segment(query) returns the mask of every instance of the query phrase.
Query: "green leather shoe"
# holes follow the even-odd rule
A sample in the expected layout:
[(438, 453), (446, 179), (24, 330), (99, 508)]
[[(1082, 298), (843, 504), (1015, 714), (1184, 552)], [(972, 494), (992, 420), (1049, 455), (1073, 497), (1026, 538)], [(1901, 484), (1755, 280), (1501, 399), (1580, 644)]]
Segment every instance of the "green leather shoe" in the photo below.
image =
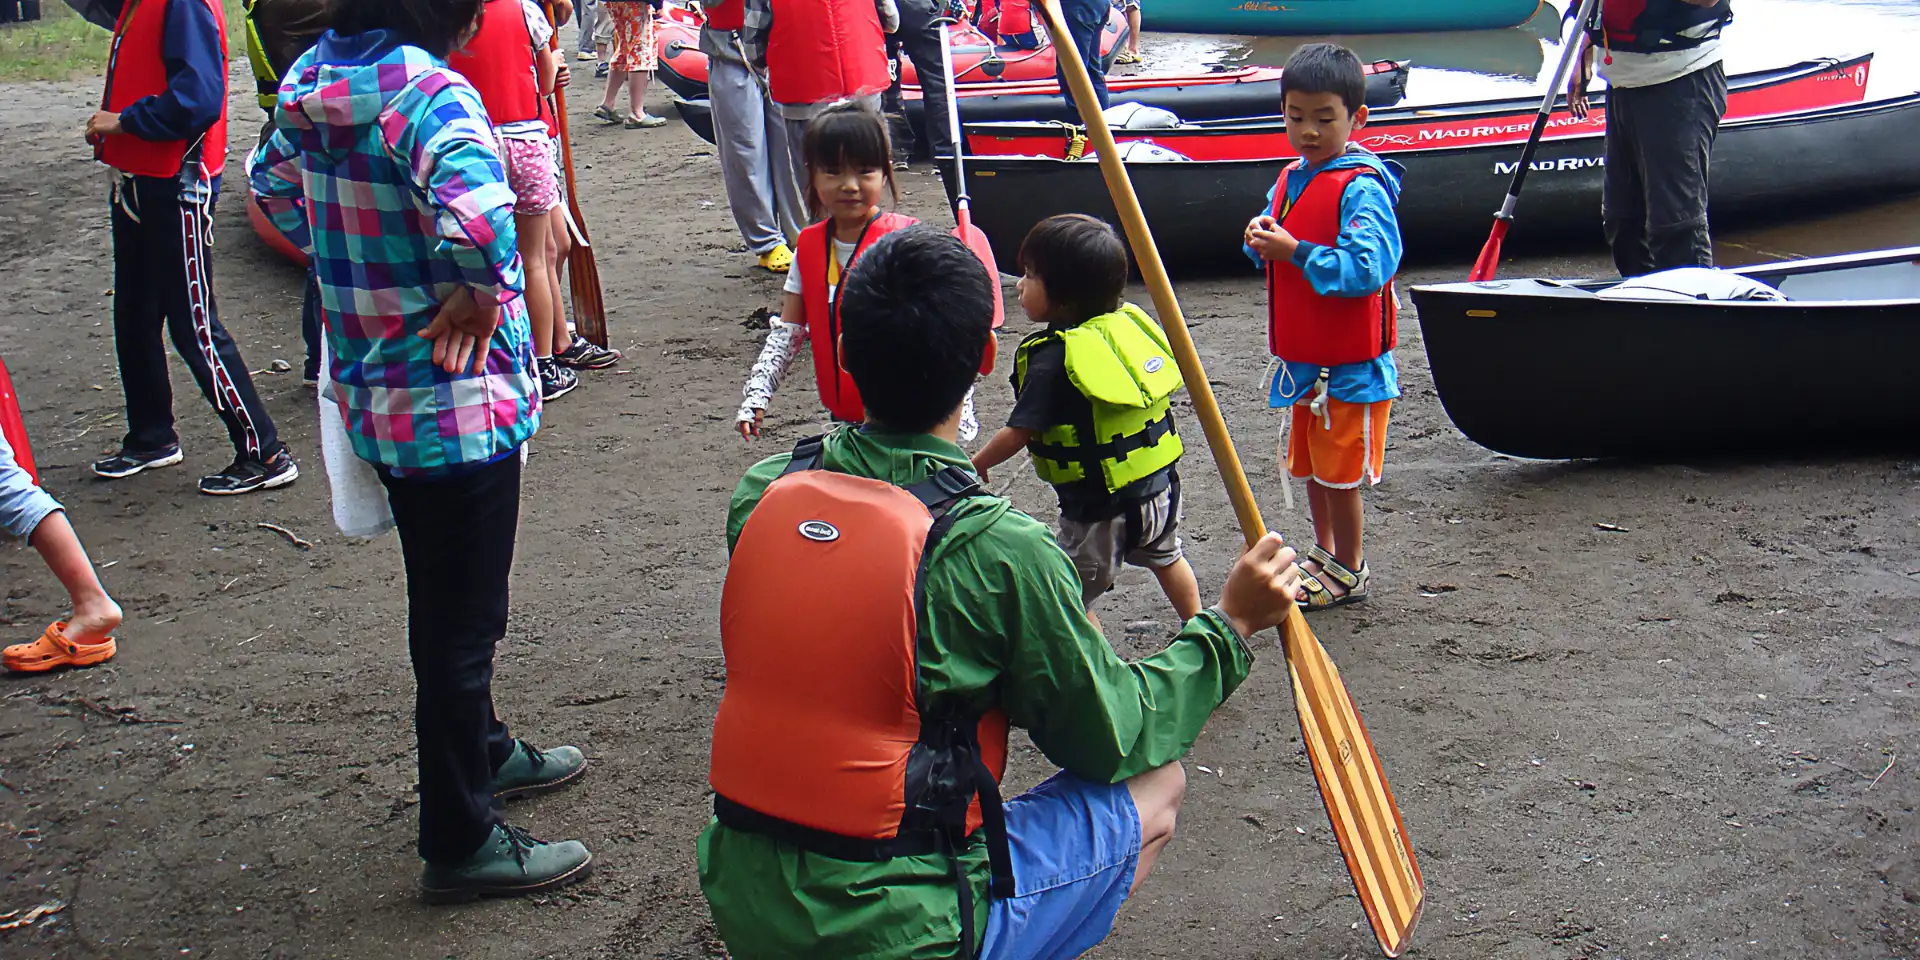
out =
[(586, 878), (591, 872), (592, 856), (579, 841), (544, 842), (534, 838), (524, 830), (501, 823), (477, 852), (465, 860), (450, 864), (426, 863), (421, 880), (422, 900), (434, 904), (463, 903), (482, 897), (524, 896), (552, 890)]
[(523, 740), (517, 740), (509, 758), (496, 773), (493, 783), (493, 796), (500, 801), (529, 796), (557, 789), (581, 777), (586, 771), (586, 759), (578, 747), (562, 746), (542, 751)]

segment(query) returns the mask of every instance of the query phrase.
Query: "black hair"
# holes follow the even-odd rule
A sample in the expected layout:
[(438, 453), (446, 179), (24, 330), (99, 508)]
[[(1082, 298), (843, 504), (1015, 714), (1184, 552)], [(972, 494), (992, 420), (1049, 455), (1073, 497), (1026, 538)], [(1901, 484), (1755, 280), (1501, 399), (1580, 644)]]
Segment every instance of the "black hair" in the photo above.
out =
[(807, 183), (803, 185), (810, 214), (817, 220), (826, 217), (827, 203), (816, 195), (813, 186), (814, 175), (820, 169), (834, 167), (876, 168), (884, 172), (885, 181), (896, 206), (899, 201), (898, 187), (892, 176), (892, 150), (885, 122), (879, 113), (852, 100), (833, 103), (807, 122), (802, 142), (802, 153), (808, 173)]
[(952, 415), (976, 381), (991, 334), (996, 284), (978, 258), (948, 231), (921, 225), (887, 234), (861, 254), (846, 279), (841, 299), (841, 361), (860, 392), (871, 425), (890, 432), (924, 433)]
[(1074, 325), (1118, 309), (1127, 279), (1128, 267), (1127, 249), (1114, 229), (1106, 222), (1084, 214), (1064, 214), (1047, 218), (1032, 228), (1022, 242), (1017, 258), (1021, 268), (1041, 282), (1048, 302), (1060, 313), (1046, 320)]
[(484, 0), (330, 0), (332, 30), (343, 35), (353, 35), (375, 30), (389, 30), (402, 42), (417, 46), (438, 57), (444, 58), (455, 50), (479, 16)]
[(1320, 42), (1308, 44), (1295, 51), (1286, 63), (1281, 79), (1282, 101), (1289, 91), (1318, 94), (1332, 93), (1338, 95), (1350, 114), (1356, 113), (1366, 102), (1366, 75), (1360, 60), (1352, 50), (1336, 44)]

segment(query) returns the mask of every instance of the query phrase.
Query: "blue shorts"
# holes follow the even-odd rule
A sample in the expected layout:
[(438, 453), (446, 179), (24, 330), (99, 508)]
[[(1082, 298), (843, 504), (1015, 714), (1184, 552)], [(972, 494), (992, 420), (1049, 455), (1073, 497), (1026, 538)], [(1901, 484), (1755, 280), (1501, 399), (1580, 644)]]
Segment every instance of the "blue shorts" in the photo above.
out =
[(1006, 822), (1017, 896), (992, 902), (980, 954), (981, 960), (1063, 960), (1081, 955), (1107, 937), (1133, 882), (1141, 845), (1141, 828), (1138, 812), (1126, 784), (1096, 784), (1061, 773), (1006, 803)]

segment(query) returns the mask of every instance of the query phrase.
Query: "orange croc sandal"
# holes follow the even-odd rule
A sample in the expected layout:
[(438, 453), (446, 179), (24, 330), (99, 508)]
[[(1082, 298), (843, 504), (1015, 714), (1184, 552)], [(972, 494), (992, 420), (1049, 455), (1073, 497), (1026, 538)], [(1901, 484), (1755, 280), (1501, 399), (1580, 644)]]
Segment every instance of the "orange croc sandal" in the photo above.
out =
[(31, 643), (9, 646), (0, 651), (0, 665), (14, 672), (41, 672), (63, 667), (83, 667), (99, 664), (112, 658), (117, 652), (115, 640), (110, 637), (101, 642), (92, 644), (78, 644), (68, 638), (65, 631), (66, 621), (57, 621), (47, 627), (39, 639)]

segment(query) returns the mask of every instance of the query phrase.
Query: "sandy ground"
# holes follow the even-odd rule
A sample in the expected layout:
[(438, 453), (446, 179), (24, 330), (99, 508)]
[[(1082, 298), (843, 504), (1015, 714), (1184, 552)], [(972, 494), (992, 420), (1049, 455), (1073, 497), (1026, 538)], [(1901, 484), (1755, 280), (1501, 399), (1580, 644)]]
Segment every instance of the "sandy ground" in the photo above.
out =
[[(93, 84), (6, 87), (0, 117), (13, 160), (0, 178), (0, 245), (10, 289), (0, 328), (42, 466), (130, 617), (119, 659), (97, 670), (0, 682), (0, 912), (65, 903), (52, 920), (0, 934), (5, 957), (682, 958), (719, 956), (694, 876), (694, 839), (707, 815), (704, 750), (722, 679), (716, 621), (725, 498), (744, 467), (810, 430), (815, 405), (792, 386), (772, 416), (772, 439), (748, 447), (728, 431), (740, 381), (759, 343), (750, 318), (776, 303), (777, 279), (752, 271), (729, 220), (712, 152), (684, 130), (579, 130), (578, 147), (617, 342), (629, 361), (553, 407), (529, 468), (512, 629), (499, 654), (498, 702), (521, 735), (583, 746), (595, 768), (573, 792), (514, 807), (511, 817), (543, 836), (584, 838), (598, 856), (597, 877), (556, 897), (435, 910), (416, 903), (411, 708), (398, 549), (334, 533), (314, 436), (314, 400), (292, 374), (260, 376), (260, 389), (308, 474), (290, 490), (224, 502), (195, 495), (191, 482), (229, 458), (216, 421), (175, 366), (187, 466), (108, 486), (84, 470), (122, 431), (110, 336), (105, 181), (78, 138)], [(1520, 463), (1493, 456), (1457, 435), (1434, 397), (1416, 322), (1407, 319), (1399, 352), (1407, 394), (1394, 413), (1387, 480), (1368, 500), (1377, 597), (1365, 607), (1316, 617), (1391, 774), (1431, 890), (1415, 955), (1436, 958), (1920, 958), (1920, 666), (1920, 460), (1648, 465)], [(1179, 837), (1098, 957), (1364, 957), (1374, 951), (1299, 746), (1286, 671), (1271, 643), (1251, 679), (1211, 724), (1188, 760), (1192, 786)], [(1276, 419), (1262, 407), (1261, 285), (1251, 278), (1183, 285), (1183, 301), (1272, 523), (1306, 538), (1305, 515), (1285, 512), (1271, 456)], [(298, 274), (255, 244), (233, 191), (220, 211), (218, 287), (224, 314), (253, 368), (299, 361)], [(1197, 449), (1189, 468), (1188, 543), (1207, 591), (1218, 589), (1238, 541), (1224, 497)], [(63, 611), (63, 596), (29, 549), (0, 547), (0, 634), (23, 641)], [(1132, 570), (1102, 612), (1123, 654), (1148, 652), (1173, 626), (1150, 577)], [(1803, 253), (1855, 239), (1841, 224), (1746, 238), (1757, 248)], [(902, 179), (908, 212), (943, 220), (937, 181), (921, 168)], [(1590, 255), (1510, 266), (1509, 272), (1595, 273), (1603, 261)], [(1013, 787), (1044, 774), (1036, 753), (1018, 741)], [(984, 420), (1005, 414), (1010, 393), (999, 378), (982, 390)], [(1043, 517), (1051, 496), (1029, 476), (1011, 495)], [(1411, 268), (1409, 281), (1462, 277), (1457, 263)], [(256, 523), (280, 523), (314, 543), (304, 553)]]

